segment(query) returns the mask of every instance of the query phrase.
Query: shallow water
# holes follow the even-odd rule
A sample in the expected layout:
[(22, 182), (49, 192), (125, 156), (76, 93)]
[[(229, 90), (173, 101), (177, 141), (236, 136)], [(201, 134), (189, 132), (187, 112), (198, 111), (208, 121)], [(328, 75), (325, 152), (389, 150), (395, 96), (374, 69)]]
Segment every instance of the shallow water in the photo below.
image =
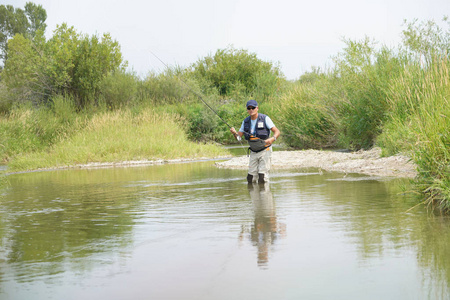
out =
[(54, 171), (9, 175), (7, 189), (1, 192), (0, 217), (0, 299), (243, 299), (448, 299), (450, 268), (450, 224), (447, 218), (434, 216), (421, 207), (408, 211), (415, 200), (398, 192), (406, 181), (333, 173), (320, 173), (314, 170), (293, 170), (273, 171), (269, 186), (248, 186), (245, 182), (246, 171), (217, 169), (211, 161), (205, 162), (142, 167)]

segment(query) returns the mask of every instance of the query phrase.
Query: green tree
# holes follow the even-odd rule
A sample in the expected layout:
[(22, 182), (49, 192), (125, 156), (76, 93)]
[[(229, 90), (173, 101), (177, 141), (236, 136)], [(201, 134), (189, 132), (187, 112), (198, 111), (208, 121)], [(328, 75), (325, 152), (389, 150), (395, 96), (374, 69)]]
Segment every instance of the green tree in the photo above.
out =
[(44, 32), (46, 28), (45, 22), (47, 17), (46, 11), (41, 5), (37, 5), (30, 2), (27, 2), (24, 10), (20, 8), (15, 8), (11, 5), (0, 5), (0, 59), (4, 64), (7, 57), (7, 44), (8, 40), (18, 34), (20, 34), (29, 39), (33, 39), (36, 35), (38, 31)]
[(26, 38), (22, 34), (18, 34), (8, 42), (8, 50), (10, 54), (8, 60), (2, 73), (2, 80), (10, 92), (20, 101), (27, 100), (31, 100), (36, 103), (48, 92), (50, 84), (47, 78), (44, 74), (47, 66), (44, 54), (45, 40), (43, 35), (36, 37), (34, 42)]
[(42, 34), (37, 35), (33, 41), (26, 38), (22, 35), (18, 34), (8, 42), (8, 57), (2, 75), (7, 87), (16, 94), (16, 99), (32, 100), (36, 102), (44, 102), (54, 95), (61, 94), (70, 95), (76, 100), (79, 107), (83, 107), (97, 95), (101, 81), (112, 72), (119, 70), (124, 66), (119, 44), (111, 38), (109, 34), (105, 34), (100, 38), (96, 36), (89, 37), (81, 35), (72, 27), (63, 24), (54, 31), (53, 37), (46, 41)]
[(45, 23), (47, 16), (46, 10), (40, 5), (36, 5), (30, 2), (27, 2), (25, 6), (25, 12), (28, 18), (29, 24), (29, 26), (27, 32), (31, 35), (29, 36), (34, 37), (37, 31), (40, 30), (45, 31), (47, 25)]
[(80, 104), (84, 105), (86, 101), (92, 100), (98, 93), (100, 84), (104, 78), (112, 72), (120, 69), (122, 65), (123, 61), (119, 43), (111, 38), (110, 34), (104, 34), (101, 38), (94, 36), (89, 37), (87, 36), (83, 37), (79, 42), (75, 58), (73, 61), (74, 67), (74, 71), (72, 79), (72, 88), (77, 99), (81, 100)]
[(48, 41), (45, 46), (45, 50), (44, 59), (48, 61), (45, 68), (43, 70), (43, 77), (51, 83), (49, 86), (49, 93), (55, 93), (59, 94), (65, 92), (72, 94), (74, 93), (73, 80), (75, 69), (75, 62), (79, 44), (80, 44), (80, 35), (73, 27), (69, 27), (64, 23), (57, 27), (52, 37)]

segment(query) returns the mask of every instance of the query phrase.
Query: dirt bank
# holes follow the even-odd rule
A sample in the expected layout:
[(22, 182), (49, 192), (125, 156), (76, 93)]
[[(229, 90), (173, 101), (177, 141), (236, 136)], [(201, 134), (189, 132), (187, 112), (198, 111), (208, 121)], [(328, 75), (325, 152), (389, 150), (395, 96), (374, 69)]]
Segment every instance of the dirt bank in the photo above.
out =
[[(272, 169), (295, 168), (319, 168), (325, 171), (333, 171), (345, 173), (360, 173), (374, 176), (414, 178), (416, 175), (416, 167), (407, 156), (398, 155), (387, 157), (380, 157), (381, 151), (379, 147), (368, 151), (348, 152), (327, 151), (313, 150), (291, 151), (274, 151), (272, 155)], [(226, 161), (216, 162), (216, 166), (220, 168), (247, 169), (248, 165), (248, 157), (244, 156), (230, 159)]]

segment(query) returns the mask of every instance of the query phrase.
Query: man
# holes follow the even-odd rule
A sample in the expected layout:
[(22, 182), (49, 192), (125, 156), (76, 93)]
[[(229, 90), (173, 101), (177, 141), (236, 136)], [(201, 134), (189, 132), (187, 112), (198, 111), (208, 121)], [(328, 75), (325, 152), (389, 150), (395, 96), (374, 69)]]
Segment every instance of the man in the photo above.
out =
[[(265, 145), (267, 148), (258, 152), (250, 151), (249, 167), (247, 179), (249, 184), (258, 180), (258, 183), (262, 184), (269, 181), (269, 172), (271, 164), (272, 144), (276, 141), (280, 134), (280, 131), (275, 126), (272, 120), (267, 116), (258, 112), (258, 103), (254, 100), (249, 100), (246, 105), (249, 116), (245, 118), (238, 132), (237, 133), (234, 127), (230, 128), (231, 133), (237, 138), (237, 136), (241, 137), (244, 136), (246, 140), (250, 140), (250, 134), (265, 141)], [(274, 132), (271, 138), (270, 136), (270, 131)]]

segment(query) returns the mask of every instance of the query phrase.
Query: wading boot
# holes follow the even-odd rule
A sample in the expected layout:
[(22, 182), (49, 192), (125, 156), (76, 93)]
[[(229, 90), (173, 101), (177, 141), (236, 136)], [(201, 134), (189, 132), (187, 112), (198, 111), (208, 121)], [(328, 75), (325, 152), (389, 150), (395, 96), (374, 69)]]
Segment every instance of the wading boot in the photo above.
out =
[(253, 175), (249, 174), (248, 173), (247, 180), (249, 184), (252, 184), (253, 180)]
[(264, 185), (265, 181), (264, 178), (264, 174), (260, 173), (258, 173), (259, 178), (258, 179), (258, 184), (263, 185)]

